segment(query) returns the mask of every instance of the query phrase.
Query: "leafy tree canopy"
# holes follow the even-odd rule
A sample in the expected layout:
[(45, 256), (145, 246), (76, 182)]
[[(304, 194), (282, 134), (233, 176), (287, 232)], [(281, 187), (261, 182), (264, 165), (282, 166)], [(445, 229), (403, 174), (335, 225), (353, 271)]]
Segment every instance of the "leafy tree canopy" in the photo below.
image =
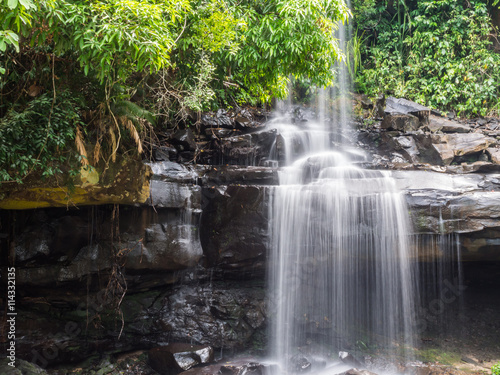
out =
[(469, 0), (465, 1), (445, 0), (425, 0), (421, 1), (399, 0), (392, 2), (376, 0), (354, 2), (358, 34), (358, 39), (364, 40), (363, 59), (363, 67), (356, 78), (358, 90), (374, 95), (384, 91), (394, 95), (411, 99), (434, 108), (457, 111), (461, 116), (496, 115), (500, 114), (500, 54), (494, 50), (493, 42), (497, 37), (498, 30), (493, 26), (490, 13), (498, 4), (498, 0)]
[[(11, 146), (0, 148), (0, 180), (20, 181), (33, 171), (46, 175), (54, 174), (56, 169), (47, 169), (40, 161), (47, 155), (63, 160), (68, 148), (74, 147), (82, 164), (113, 161), (123, 145), (134, 146), (137, 152), (142, 152), (146, 134), (152, 134), (152, 128), (173, 121), (187, 121), (189, 112), (210, 109), (222, 104), (267, 103), (274, 97), (286, 96), (289, 77), (308, 78), (313, 84), (326, 85), (332, 82), (330, 67), (341, 55), (333, 32), (338, 22), (346, 22), (348, 10), (341, 0), (96, 0), (5, 0), (0, 6), (0, 132), (5, 138), (4, 146), (16, 144), (16, 151), (27, 155), (21, 168), (7, 155)], [(29, 123), (35, 147), (27, 140), (20, 142), (22, 124)], [(61, 114), (68, 114), (69, 121), (61, 122)], [(64, 95), (69, 106), (62, 106), (61, 99)]]

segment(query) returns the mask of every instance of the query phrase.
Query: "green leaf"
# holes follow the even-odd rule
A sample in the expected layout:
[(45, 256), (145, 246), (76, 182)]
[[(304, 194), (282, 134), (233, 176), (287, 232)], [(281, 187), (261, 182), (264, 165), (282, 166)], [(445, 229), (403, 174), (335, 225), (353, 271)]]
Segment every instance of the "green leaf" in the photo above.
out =
[(18, 5), (18, 0), (9, 0), (7, 1), (8, 5), (7, 3), (8, 7), (12, 10), (15, 9)]

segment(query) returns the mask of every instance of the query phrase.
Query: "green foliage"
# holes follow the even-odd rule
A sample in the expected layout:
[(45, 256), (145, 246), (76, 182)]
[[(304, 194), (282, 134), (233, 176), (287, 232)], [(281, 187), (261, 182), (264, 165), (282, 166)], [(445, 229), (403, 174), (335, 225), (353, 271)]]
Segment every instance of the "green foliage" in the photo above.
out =
[(234, 12), (246, 22), (247, 27), (243, 35), (244, 40), (237, 54), (226, 54), (220, 57), (221, 65), (228, 67), (226, 75), (244, 88), (249, 94), (258, 98), (263, 102), (268, 102), (273, 96), (281, 98), (286, 95), (289, 75), (299, 79), (310, 79), (312, 83), (321, 86), (331, 85), (333, 80), (330, 68), (341, 55), (333, 32), (336, 28), (336, 20), (344, 22), (348, 11), (343, 2), (327, 0), (286, 0), (260, 1), (239, 1)]
[(31, 101), (23, 111), (10, 110), (0, 121), (0, 161), (0, 181), (12, 181), (21, 182), (25, 177), (34, 172), (43, 177), (52, 176), (61, 173), (60, 166), (68, 160), (68, 155), (64, 151), (74, 139), (76, 126), (82, 124), (75, 101), (67, 91), (56, 96), (55, 101), (52, 95), (44, 94)]
[(491, 367), (491, 369), (492, 375), (500, 375), (500, 362), (498, 363), (497, 363)]
[[(115, 160), (117, 151), (128, 152), (133, 143), (140, 155), (146, 134), (153, 134), (151, 127), (158, 117), (181, 121), (187, 126), (196, 120), (192, 113), (215, 108), (218, 104), (269, 103), (272, 97), (286, 96), (289, 78), (304, 79), (321, 86), (330, 84), (333, 79), (330, 68), (341, 55), (333, 32), (339, 19), (345, 23), (348, 11), (343, 0), (100, 0), (5, 0), (0, 6), (0, 86), (0, 117), (2, 142), (0, 152), (0, 181), (19, 181), (34, 171), (44, 176), (56, 174), (71, 155), (78, 155), (83, 163)], [(83, 98), (81, 114), (76, 106), (75, 97)], [(58, 92), (55, 101), (49, 93)], [(93, 144), (88, 157), (86, 147)], [(69, 147), (73, 139), (77, 148)], [(119, 145), (131, 140), (125, 147)]]
[(95, 74), (101, 82), (112, 81), (124, 81), (134, 72), (145, 70), (153, 71), (169, 66), (171, 53), (180, 23), (190, 9), (189, 0), (173, 1), (138, 1), (134, 0), (78, 1), (55, 0), (53, 6), (42, 7), (37, 14), (37, 24), (48, 26), (37, 28), (32, 36), (32, 44), (42, 45), (46, 39), (53, 40), (54, 50), (56, 54), (73, 53), (86, 74)]
[[(371, 4), (370, 11), (362, 7), (364, 17), (359, 20), (358, 25), (376, 36), (366, 48), (365, 55), (365, 68), (357, 77), (358, 89), (374, 96), (382, 91), (411, 99), (434, 108), (446, 110), (454, 109), (461, 115), (485, 115), (498, 113), (500, 107), (498, 99), (500, 84), (500, 55), (492, 50), (489, 37), (493, 30), (486, 0), (457, 1), (447, 0), (420, 1), (411, 9), (404, 0), (400, 0), (392, 11), (381, 2)], [(374, 18), (378, 19), (378, 24), (373, 23)]]

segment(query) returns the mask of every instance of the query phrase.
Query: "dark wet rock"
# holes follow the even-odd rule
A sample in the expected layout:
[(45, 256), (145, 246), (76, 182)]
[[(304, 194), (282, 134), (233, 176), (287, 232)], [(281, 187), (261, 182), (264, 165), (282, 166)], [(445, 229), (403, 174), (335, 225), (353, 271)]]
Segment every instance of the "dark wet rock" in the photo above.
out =
[(384, 94), (382, 94), (378, 96), (376, 100), (376, 111), (378, 118), (383, 118), (385, 114), (386, 102), (386, 98)]
[(362, 367), (363, 365), (359, 360), (354, 357), (351, 353), (343, 351), (340, 351), (339, 354), (339, 359), (346, 364), (357, 367)]
[(153, 180), (151, 183), (151, 195), (147, 202), (156, 207), (192, 209), (200, 207), (201, 187), (193, 184), (182, 184), (174, 182), (168, 182)]
[(235, 126), (238, 129), (240, 129), (245, 132), (251, 132), (265, 127), (265, 124), (263, 122), (255, 121), (254, 122), (252, 114), (247, 110), (245, 109), (236, 114), (234, 118)]
[[(192, 214), (192, 221), (186, 221), (186, 215), (180, 215), (169, 210), (155, 209), (148, 207), (122, 209), (117, 220), (121, 231), (119, 239), (112, 240), (112, 218), (113, 212), (106, 209), (82, 209), (69, 213), (64, 209), (55, 209), (49, 210), (52, 219), (46, 219), (40, 226), (40, 213), (27, 211), (18, 213), (16, 217), (28, 224), (23, 230), (19, 230), (16, 248), (23, 261), (17, 271), (17, 284), (22, 285), (49, 285), (55, 283), (78, 282), (93, 274), (103, 273), (103, 277), (112, 267), (112, 262), (115, 253), (121, 252), (126, 255), (124, 265), (130, 270), (161, 270), (166, 271), (179, 270), (195, 266), (203, 254), (199, 240), (196, 212)], [(44, 239), (40, 244), (35, 241), (36, 237)]]
[(263, 273), (265, 269), (264, 262), (268, 241), (267, 208), (268, 200), (266, 196), (266, 188), (257, 186), (229, 186), (225, 188), (204, 188), (202, 194), (204, 201), (204, 208), (201, 219), (200, 228), (200, 236), (205, 255), (210, 266), (216, 266), (228, 272), (233, 271), (236, 276), (241, 276), (246, 272), (254, 272)]
[(427, 123), (429, 118), (430, 113), (430, 109), (419, 104), (402, 98), (397, 99), (393, 97), (388, 97), (386, 100), (385, 114), (403, 114), (412, 115), (418, 118), (419, 121), (423, 124)]
[(391, 130), (395, 130), (405, 132), (413, 131), (418, 129), (419, 125), (419, 120), (417, 117), (410, 114), (391, 113), (386, 115), (385, 115), (381, 124), (381, 128)]
[(161, 146), (159, 147), (154, 148), (153, 155), (155, 161), (163, 161), (176, 160), (178, 151), (174, 147), (168, 146)]
[[(198, 343), (210, 345), (214, 347), (227, 349), (236, 348), (241, 349), (250, 346), (252, 340), (265, 326), (265, 319), (260, 320), (260, 324), (255, 325), (255, 315), (266, 316), (265, 297), (265, 292), (262, 286), (257, 287), (251, 284), (234, 284), (227, 282), (223, 284), (217, 283), (197, 287), (191, 286), (183, 286), (170, 293), (158, 301), (160, 309), (153, 323), (159, 335), (158, 339), (165, 339), (171, 341), (177, 341), (188, 338)], [(146, 317), (139, 315), (135, 318), (139, 322)], [(147, 310), (141, 313), (148, 314)]]
[(201, 161), (214, 165), (226, 164), (239, 165), (262, 165), (264, 161), (268, 159), (276, 138), (276, 130), (262, 131), (236, 136), (227, 137), (213, 142), (199, 157)]
[(180, 152), (187, 151), (196, 151), (197, 147), (194, 135), (191, 129), (181, 129), (176, 132), (173, 136), (171, 140), (172, 144), (174, 144)]
[(371, 100), (367, 95), (363, 94), (364, 95), (360, 95), (357, 99), (361, 105), (363, 109), (372, 109), (374, 106), (373, 102)]
[(240, 359), (241, 360), (224, 361), (224, 364), (218, 364), (207, 366), (194, 368), (185, 372), (182, 372), (181, 375), (269, 375), (277, 373), (278, 370), (274, 368), (276, 366)]
[(234, 129), (222, 128), (206, 128), (205, 131), (205, 135), (208, 137), (215, 138), (215, 139), (228, 137), (232, 136), (239, 135), (238, 131)]
[(483, 118), (481, 118), (477, 120), (477, 124), (480, 126), (483, 126), (487, 124), (488, 122), (488, 120)]
[(310, 372), (312, 368), (312, 364), (310, 360), (304, 356), (299, 354), (290, 358), (289, 365), (289, 370), (293, 373), (305, 373)]
[(218, 166), (216, 167), (211, 167), (203, 176), (203, 181), (205, 186), (237, 184), (248, 185), (277, 185), (279, 182), (277, 168), (260, 167), (248, 166), (249, 167), (226, 166)]
[[(48, 372), (44, 369), (35, 364), (19, 359), (14, 360), (16, 361), (12, 361), (6, 357), (5, 359), (0, 360), (0, 374), (5, 375), (48, 375)], [(13, 363), (14, 363), (14, 366), (8, 365)]]
[(414, 138), (411, 136), (401, 136), (397, 137), (391, 137), (388, 142), (394, 142), (393, 148), (398, 151), (410, 162), (415, 163), (419, 162), (420, 152), (418, 148)]
[(201, 114), (201, 125), (204, 127), (217, 128), (221, 128), (234, 129), (234, 122), (232, 118), (228, 114), (226, 110), (220, 109), (215, 113), (211, 112)]
[(154, 348), (148, 352), (150, 366), (159, 373), (167, 375), (180, 373), (200, 364), (206, 364), (212, 362), (214, 358), (213, 349), (209, 346), (176, 343)]
[(250, 363), (242, 365), (237, 366), (225, 365), (220, 367), (218, 374), (223, 375), (265, 375), (270, 373), (265, 366), (259, 363), (254, 362), (250, 362)]

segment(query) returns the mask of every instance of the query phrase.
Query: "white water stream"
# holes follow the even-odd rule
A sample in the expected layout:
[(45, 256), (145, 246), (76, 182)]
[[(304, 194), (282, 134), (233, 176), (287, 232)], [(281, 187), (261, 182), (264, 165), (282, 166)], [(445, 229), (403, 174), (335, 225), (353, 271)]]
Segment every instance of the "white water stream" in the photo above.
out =
[[(341, 141), (348, 134), (349, 112), (342, 99), (330, 98), (331, 93), (347, 93), (346, 68), (341, 68), (338, 90), (322, 90), (317, 105), (320, 120), (304, 122), (298, 125), (276, 121), (273, 125), (281, 136), (281, 158), (285, 165), (280, 172), (280, 185), (274, 190), (271, 215), (271, 255), (269, 273), (272, 311), (271, 338), (272, 355), (279, 364), (281, 372), (296, 373), (312, 367), (313, 373), (340, 373), (327, 366), (338, 361), (338, 351), (379, 353), (393, 363), (407, 359), (406, 349), (413, 345), (414, 277), (410, 261), (409, 236), (411, 232), (406, 204), (393, 179), (385, 172), (361, 169), (352, 162), (361, 158), (359, 151), (348, 151)], [(340, 31), (341, 39), (346, 35), (345, 31)]]

